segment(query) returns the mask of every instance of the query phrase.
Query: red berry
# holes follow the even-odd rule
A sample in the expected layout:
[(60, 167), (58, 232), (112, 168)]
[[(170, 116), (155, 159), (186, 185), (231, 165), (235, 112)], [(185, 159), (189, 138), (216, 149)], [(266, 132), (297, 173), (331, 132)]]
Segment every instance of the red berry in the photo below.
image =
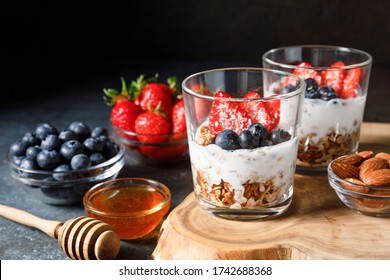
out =
[(299, 68), (294, 69), (293, 74), (297, 75), (303, 79), (311, 78), (315, 80), (318, 83), (316, 84), (321, 84), (321, 76), (316, 70), (310, 69), (308, 68), (312, 67), (309, 63), (305, 62), (301, 62), (298, 66)]
[(359, 80), (360, 80), (361, 70), (360, 68), (356, 68), (349, 70), (345, 76), (343, 88), (342, 92), (340, 93), (340, 97), (343, 98), (357, 97), (357, 91)]
[[(269, 132), (278, 125), (279, 121), (279, 108), (277, 103), (272, 103), (260, 101), (253, 100), (251, 101), (246, 101), (241, 104), (241, 108), (243, 108), (249, 115), (253, 123), (260, 123), (266, 127)], [(260, 98), (259, 94), (255, 92), (249, 92), (243, 97), (248, 99), (255, 98)], [(269, 109), (273, 115), (270, 114)], [(274, 102), (280, 102), (278, 101), (271, 101)]]
[(240, 107), (239, 103), (230, 102), (219, 99), (220, 98), (232, 98), (228, 93), (220, 91), (215, 94), (216, 99), (213, 101), (210, 112), (209, 124), (210, 132), (214, 135), (218, 135), (222, 130), (226, 129), (230, 129), (234, 131), (238, 134), (243, 130), (247, 128), (252, 122), (248, 113), (244, 109)]
[(135, 121), (135, 131), (138, 135), (139, 141), (143, 143), (148, 143), (150, 144), (163, 142), (168, 139), (168, 135), (170, 131), (170, 124), (168, 120), (161, 114), (153, 112), (144, 112), (139, 115)]
[(145, 87), (141, 92), (138, 98), (138, 101), (142, 109), (146, 111), (152, 111), (158, 108), (160, 112), (163, 112), (169, 118), (172, 113), (172, 97), (173, 93), (171, 88), (168, 85), (160, 83), (148, 83)]
[(184, 101), (185, 100), (181, 99), (173, 106), (172, 115), (172, 131), (174, 134), (186, 131), (186, 121), (185, 114)]
[(334, 63), (333, 63), (329, 69), (322, 71), (321, 75), (322, 79), (322, 86), (328, 86), (332, 88), (339, 95), (343, 88), (344, 74), (344, 69), (340, 68), (346, 65), (343, 62), (339, 61)]
[(133, 102), (129, 100), (120, 100), (119, 102), (115, 104), (111, 111), (111, 121), (113, 125), (124, 130), (134, 132), (134, 124), (136, 119), (138, 115), (142, 113), (142, 109)]

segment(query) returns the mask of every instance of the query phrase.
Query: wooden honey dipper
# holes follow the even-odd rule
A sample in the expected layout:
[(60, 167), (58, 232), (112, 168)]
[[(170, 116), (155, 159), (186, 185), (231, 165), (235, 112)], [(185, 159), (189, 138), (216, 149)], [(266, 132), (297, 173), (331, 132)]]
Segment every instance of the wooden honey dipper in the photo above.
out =
[(60, 246), (65, 253), (72, 259), (80, 260), (113, 259), (116, 257), (120, 249), (120, 239), (110, 225), (95, 219), (87, 217), (79, 217), (69, 220), (64, 223), (57, 221), (45, 220), (22, 210), (0, 204), (0, 215), (8, 219), (30, 227), (36, 228), (44, 232), (48, 235), (57, 239)]

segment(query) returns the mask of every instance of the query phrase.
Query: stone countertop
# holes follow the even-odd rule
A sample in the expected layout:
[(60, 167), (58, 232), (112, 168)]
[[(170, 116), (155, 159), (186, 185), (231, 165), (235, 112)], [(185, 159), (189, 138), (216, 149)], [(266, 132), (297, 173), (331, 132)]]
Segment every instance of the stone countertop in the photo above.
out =
[[(0, 176), (0, 203), (27, 211), (42, 218), (51, 220), (64, 221), (74, 217), (85, 215), (83, 205), (69, 206), (59, 206), (47, 205), (35, 200), (22, 191), (17, 182), (10, 176), (4, 158), (9, 145), (14, 140), (22, 137), (25, 132), (34, 129), (39, 122), (46, 121), (58, 127), (65, 127), (71, 122), (77, 120), (83, 121), (92, 127), (97, 125), (109, 127), (109, 120), (110, 108), (105, 105), (102, 99), (102, 88), (109, 87), (120, 88), (120, 76), (133, 80), (141, 73), (152, 75), (157, 72), (163, 78), (176, 75), (180, 81), (190, 74), (207, 69), (243, 65), (256, 67), (256, 63), (250, 63), (207, 61), (177, 61), (141, 62), (125, 64), (113, 64), (103, 67), (94, 67), (95, 64), (85, 66), (75, 71), (66, 67), (61, 69), (48, 67), (35, 72), (29, 79), (15, 86), (29, 91), (21, 95), (20, 99), (12, 97), (12, 103), (3, 101), (0, 107), (1, 111), (0, 122)], [(24, 226), (0, 217), (0, 260), (33, 260), (68, 259), (58, 245), (55, 239), (38, 230)], [(127, 155), (125, 165), (118, 177), (126, 177), (133, 176), (151, 178), (162, 182), (170, 188), (172, 195), (172, 202), (171, 209), (175, 208), (192, 190), (192, 180), (189, 159), (175, 166), (148, 166), (140, 165)], [(388, 112), (390, 96), (390, 68), (374, 66), (372, 71), (369, 91), (364, 118), (366, 122), (390, 122), (390, 116)], [(117, 259), (149, 259), (156, 245), (158, 232), (154, 231), (148, 238), (135, 241), (121, 241), (121, 248)], [(33, 65), (30, 70), (34, 71)]]

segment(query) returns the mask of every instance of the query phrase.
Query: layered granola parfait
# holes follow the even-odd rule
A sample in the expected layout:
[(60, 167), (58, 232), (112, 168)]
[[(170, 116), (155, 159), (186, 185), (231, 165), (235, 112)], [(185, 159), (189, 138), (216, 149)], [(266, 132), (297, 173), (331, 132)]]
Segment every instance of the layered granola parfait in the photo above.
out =
[[(326, 171), (326, 168), (331, 161), (341, 156), (356, 152), (359, 144), (360, 129), (363, 119), (372, 62), (372, 58), (368, 53), (355, 49), (332, 46), (307, 45), (309, 46), (293, 46), (270, 50), (263, 55), (263, 67), (287, 71), (299, 76), (305, 80), (306, 85), (302, 124), (300, 136), (297, 160), (298, 170), (303, 171)], [(285, 87), (290, 88), (296, 87), (293, 82), (286, 78), (283, 82)]]
[[(279, 215), (287, 210), (292, 199), (299, 133), (305, 85), (303, 79), (288, 73), (258, 68), (228, 68), (207, 71), (195, 74), (184, 80), (182, 85), (185, 104), (190, 156), (195, 195), (201, 207), (221, 217), (233, 219), (264, 219)], [(280, 81), (288, 78), (295, 83), (296, 87), (288, 91)]]

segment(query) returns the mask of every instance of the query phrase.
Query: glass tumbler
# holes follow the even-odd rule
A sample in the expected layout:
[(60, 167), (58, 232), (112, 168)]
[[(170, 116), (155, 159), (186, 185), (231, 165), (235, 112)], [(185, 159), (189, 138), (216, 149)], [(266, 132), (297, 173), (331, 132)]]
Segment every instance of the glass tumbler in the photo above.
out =
[[(306, 172), (311, 172), (315, 171), (326, 172), (326, 168), (331, 161), (341, 156), (358, 151), (360, 130), (363, 119), (372, 62), (370, 54), (360, 50), (336, 46), (314, 45), (284, 47), (270, 50), (263, 55), (263, 67), (273, 69), (290, 72), (304, 78), (306, 85), (301, 131), (299, 141), (297, 161), (297, 171)], [(295, 88), (294, 82), (286, 80), (284, 86)]]
[[(284, 72), (259, 68), (238, 68), (215, 69), (194, 74), (183, 80), (182, 85), (185, 106), (190, 157), (195, 197), (200, 207), (220, 217), (239, 220), (264, 219), (275, 217), (286, 211), (292, 200), (294, 177), (298, 144), (298, 138), (305, 87), (304, 80), (295, 75)], [(286, 78), (293, 81), (296, 87), (290, 90), (283, 87), (283, 82)]]

